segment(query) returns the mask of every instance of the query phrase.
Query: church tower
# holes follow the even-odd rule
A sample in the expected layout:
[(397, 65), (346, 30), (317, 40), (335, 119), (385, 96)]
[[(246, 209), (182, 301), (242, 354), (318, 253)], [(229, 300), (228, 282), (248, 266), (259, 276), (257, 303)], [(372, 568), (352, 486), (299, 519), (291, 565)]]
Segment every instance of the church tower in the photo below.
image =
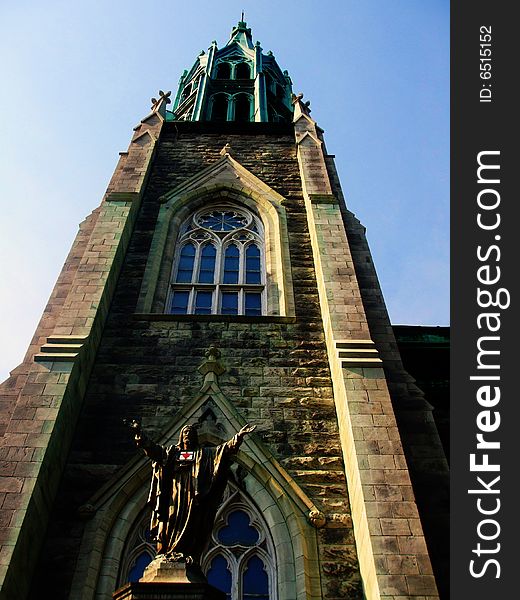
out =
[(271, 53), (264, 54), (244, 21), (238, 22), (224, 48), (213, 43), (181, 77), (176, 95), (160, 91), (147, 116), (135, 127), (128, 149), (121, 156), (100, 206), (83, 221), (24, 360), (0, 387), (1, 465), (1, 598), (12, 599), (51, 597), (75, 600), (109, 600), (116, 589), (139, 578), (155, 552), (148, 532), (149, 510), (146, 506), (151, 468), (147, 459), (135, 446), (122, 419), (139, 419), (149, 436), (163, 444), (176, 444), (183, 425), (196, 425), (201, 443), (212, 447), (232, 437), (248, 422), (257, 428), (240, 446), (202, 565), (209, 581), (237, 600), (369, 599), (437, 598), (443, 584), (442, 539), (447, 466), (428, 403), (402, 365), (362, 226), (346, 206), (332, 156), (326, 151), (323, 135), (302, 95), (293, 94), (291, 79)]

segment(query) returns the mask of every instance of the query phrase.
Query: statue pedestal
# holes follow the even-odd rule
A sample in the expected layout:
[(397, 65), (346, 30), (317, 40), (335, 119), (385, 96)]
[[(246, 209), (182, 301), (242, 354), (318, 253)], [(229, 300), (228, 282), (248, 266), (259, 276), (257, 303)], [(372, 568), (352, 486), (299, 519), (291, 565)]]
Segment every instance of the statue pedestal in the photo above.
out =
[(153, 560), (145, 569), (143, 575), (139, 581), (142, 583), (203, 583), (207, 584), (207, 580), (198, 565), (187, 564), (185, 561), (174, 560), (161, 556)]
[(177, 583), (136, 582), (129, 583), (117, 590), (112, 596), (113, 600), (225, 600), (227, 595), (206, 583)]
[(207, 583), (206, 579), (199, 567), (181, 562), (161, 557), (155, 559), (145, 570), (142, 578), (137, 582), (129, 583), (118, 589), (112, 596), (113, 600), (225, 600), (225, 594)]

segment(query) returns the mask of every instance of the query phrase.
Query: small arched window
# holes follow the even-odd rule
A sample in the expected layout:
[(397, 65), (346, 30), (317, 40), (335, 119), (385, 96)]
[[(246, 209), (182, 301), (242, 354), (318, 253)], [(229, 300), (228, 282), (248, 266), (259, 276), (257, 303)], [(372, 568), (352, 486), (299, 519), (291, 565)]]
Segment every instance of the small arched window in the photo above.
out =
[(226, 121), (228, 113), (228, 97), (224, 94), (217, 94), (212, 97), (211, 120), (214, 121)]
[(235, 97), (234, 120), (240, 122), (249, 122), (251, 119), (251, 106), (250, 97), (245, 94), (240, 94)]
[(187, 243), (182, 249), (179, 261), (179, 264), (176, 281), (178, 283), (189, 283), (192, 279), (196, 249), (193, 243)]
[(274, 547), (267, 527), (261, 516), (238, 489), (233, 490), (234, 486), (228, 486), (227, 497), (218, 511), (210, 545), (202, 565), (210, 584), (226, 593), (227, 600), (276, 600), (276, 576), (274, 566)]
[(216, 75), (216, 79), (230, 79), (231, 77), (231, 67), (230, 63), (226, 62), (220, 62), (217, 66)]
[(191, 93), (191, 84), (186, 86), (185, 86), (181, 94), (180, 102), (182, 103), (182, 102), (188, 98)]
[(198, 211), (187, 219), (182, 227), (175, 257), (166, 312), (173, 314), (214, 314), (259, 316), (264, 313), (265, 299), (265, 267), (263, 229), (260, 219), (244, 208), (227, 205), (220, 205)]
[(137, 524), (134, 528), (127, 541), (125, 546), (124, 557), (120, 566), (119, 583), (134, 582), (138, 581), (142, 576), (145, 568), (150, 564), (155, 556), (155, 548), (154, 544), (150, 538), (149, 523), (149, 516), (148, 511), (144, 510), (139, 518)]
[(235, 70), (235, 79), (250, 79), (251, 77), (251, 70), (249, 65), (245, 62), (241, 62), (236, 65)]

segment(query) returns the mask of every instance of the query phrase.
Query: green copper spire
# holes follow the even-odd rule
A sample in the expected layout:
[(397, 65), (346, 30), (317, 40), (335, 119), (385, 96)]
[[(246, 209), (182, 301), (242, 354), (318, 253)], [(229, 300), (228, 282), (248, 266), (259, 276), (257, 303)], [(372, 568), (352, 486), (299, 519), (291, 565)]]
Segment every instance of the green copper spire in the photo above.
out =
[[(231, 35), (229, 40), (227, 43), (228, 46), (233, 43), (237, 43), (245, 47), (252, 49), (254, 48), (251, 32), (251, 28), (247, 28), (247, 24), (244, 20), (239, 21), (237, 26), (232, 29)], [(243, 13), (242, 16), (243, 19)]]
[(201, 52), (191, 69), (182, 75), (172, 111), (166, 113), (168, 120), (184, 120), (222, 122), (228, 121), (251, 122), (292, 122), (291, 81), (286, 71), (282, 72), (271, 51), (264, 55), (259, 42), (253, 44), (251, 30), (245, 21), (243, 15), (237, 26), (232, 29), (230, 39), (224, 47), (219, 49), (214, 41), (207, 52)]

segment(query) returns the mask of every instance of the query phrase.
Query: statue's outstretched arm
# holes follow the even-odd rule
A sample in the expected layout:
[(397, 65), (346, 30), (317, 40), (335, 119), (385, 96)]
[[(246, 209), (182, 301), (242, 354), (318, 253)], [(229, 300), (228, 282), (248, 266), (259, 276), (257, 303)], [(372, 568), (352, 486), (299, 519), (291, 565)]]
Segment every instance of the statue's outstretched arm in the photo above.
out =
[(246, 424), (237, 434), (237, 436), (241, 443), (244, 437), (248, 434), (252, 432), (256, 429), (256, 425)]
[(142, 448), (148, 457), (153, 461), (162, 462), (165, 457), (165, 449), (160, 445), (152, 441), (142, 429), (140, 423), (135, 420), (129, 421), (125, 419), (124, 424), (128, 426), (134, 433), (134, 440), (137, 447)]
[(228, 448), (233, 452), (237, 452), (245, 436), (250, 433), (256, 429), (256, 425), (248, 424), (241, 428), (241, 429), (236, 435), (227, 442)]

